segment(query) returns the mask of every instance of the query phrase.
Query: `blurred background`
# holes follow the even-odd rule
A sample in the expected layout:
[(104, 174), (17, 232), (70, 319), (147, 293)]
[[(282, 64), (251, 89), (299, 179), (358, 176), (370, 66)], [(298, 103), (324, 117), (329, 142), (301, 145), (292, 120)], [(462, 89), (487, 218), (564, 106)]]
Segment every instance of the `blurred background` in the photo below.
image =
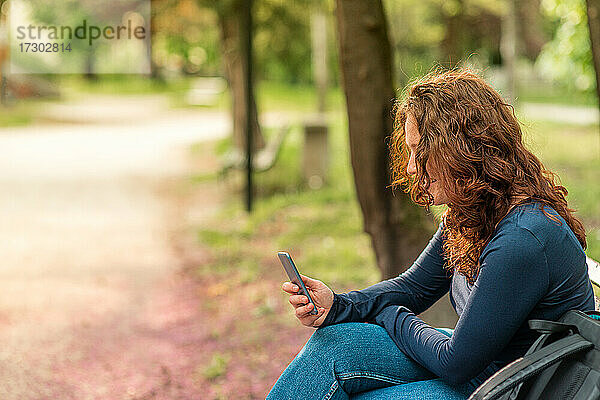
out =
[[(436, 206), (430, 215), (411, 205), (404, 193), (386, 190), (386, 137), (391, 133), (391, 101), (408, 83), (438, 67), (464, 66), (475, 69), (514, 106), (529, 147), (569, 190), (569, 203), (586, 225), (589, 257), (600, 260), (600, 135), (595, 55), (600, 58), (600, 15), (597, 0), (338, 0), (253, 0), (252, 91), (247, 91), (247, 0), (151, 0), (151, 73), (147, 75), (104, 74), (94, 70), (92, 58), (87, 74), (8, 74), (7, 22), (9, 1), (2, 0), (0, 138), (0, 376), (1, 399), (262, 399), (313, 331), (298, 324), (280, 286), (286, 277), (274, 253), (289, 250), (302, 273), (324, 281), (336, 292), (362, 288), (405, 270), (429, 238), (443, 209)], [(424, 317), (436, 325), (451, 326), (456, 317), (443, 303), (438, 312)], [(251, 193), (248, 193), (247, 147), (253, 148)], [(247, 144), (247, 126), (252, 126), (253, 140)]]

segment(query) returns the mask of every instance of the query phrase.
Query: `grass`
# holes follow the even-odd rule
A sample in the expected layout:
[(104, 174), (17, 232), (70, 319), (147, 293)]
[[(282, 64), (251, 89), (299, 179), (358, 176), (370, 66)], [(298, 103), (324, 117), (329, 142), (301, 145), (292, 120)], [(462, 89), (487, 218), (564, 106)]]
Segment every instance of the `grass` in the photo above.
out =
[[(78, 75), (67, 75), (58, 79), (57, 84), (66, 97), (72, 100), (76, 99), (81, 95), (94, 95), (128, 96), (163, 95), (168, 97), (170, 105), (175, 108), (190, 107), (186, 102), (186, 95), (192, 84), (193, 78), (187, 77), (180, 77), (169, 79), (168, 81), (152, 79), (150, 77), (142, 75), (102, 75), (95, 79), (90, 80)], [(220, 96), (216, 104), (207, 108), (226, 108), (227, 104), (224, 96)]]
[[(193, 85), (195, 77), (183, 77), (173, 78), (167, 81), (154, 80), (142, 75), (104, 75), (94, 80), (85, 79), (81, 76), (69, 75), (59, 79), (57, 83), (60, 88), (70, 94), (88, 93), (95, 94), (128, 95), (139, 95), (162, 94), (169, 96), (173, 107), (182, 108), (215, 109), (227, 110), (230, 106), (231, 100), (227, 90), (217, 97), (215, 104), (208, 106), (196, 106), (186, 103), (186, 93)], [(257, 83), (255, 90), (259, 110), (296, 111), (300, 112), (316, 110), (317, 97), (315, 88), (307, 85), (292, 85), (278, 82), (262, 81)], [(328, 104), (333, 109), (340, 109), (343, 100), (341, 88), (333, 88), (328, 91)]]
[(34, 117), (34, 105), (32, 101), (28, 103), (18, 103), (14, 105), (10, 106), (5, 106), (0, 108), (0, 127), (7, 127), (24, 126), (29, 124), (33, 121)]
[(63, 90), (78, 93), (104, 94), (121, 95), (136, 95), (162, 93), (166, 93), (188, 87), (187, 80), (182, 78), (168, 82), (153, 79), (143, 75), (101, 75), (94, 79), (87, 79), (80, 75), (67, 75), (54, 79), (57, 86)]
[(223, 376), (227, 372), (227, 367), (232, 357), (218, 353), (213, 355), (213, 356), (209, 364), (199, 370), (198, 373), (205, 378), (209, 380), (214, 380), (219, 377)]
[(595, 91), (589, 91), (583, 92), (558, 86), (554, 86), (549, 84), (539, 84), (533, 85), (530, 83), (519, 85), (517, 96), (518, 102), (558, 104), (582, 106), (598, 107), (598, 101)]
[[(256, 88), (258, 107), (262, 110), (297, 111), (298, 112), (315, 112), (317, 109), (317, 94), (316, 90), (313, 86), (299, 85), (292, 85), (276, 82), (259, 82)], [(329, 110), (341, 110), (344, 106), (343, 91), (339, 88), (329, 88), (327, 96), (327, 105)]]

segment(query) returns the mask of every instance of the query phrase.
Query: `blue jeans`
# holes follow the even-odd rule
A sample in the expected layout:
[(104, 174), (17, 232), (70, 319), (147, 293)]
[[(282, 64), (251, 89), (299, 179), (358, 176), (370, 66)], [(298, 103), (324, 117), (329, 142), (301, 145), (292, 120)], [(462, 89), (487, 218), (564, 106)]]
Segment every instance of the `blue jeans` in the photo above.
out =
[[(299, 399), (316, 400), (351, 399), (357, 400), (399, 399), (464, 400), (475, 390), (474, 384), (450, 385), (402, 353), (382, 327), (365, 323), (343, 323), (322, 328), (317, 330), (279, 378), (267, 396), (267, 400)], [(452, 330), (439, 330), (451, 337)]]

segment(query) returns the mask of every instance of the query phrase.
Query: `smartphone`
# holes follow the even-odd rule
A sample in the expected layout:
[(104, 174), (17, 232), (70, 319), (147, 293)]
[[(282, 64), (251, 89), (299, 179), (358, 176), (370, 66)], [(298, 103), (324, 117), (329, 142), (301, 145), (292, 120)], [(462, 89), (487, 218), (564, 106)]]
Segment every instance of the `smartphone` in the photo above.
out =
[(300, 289), (298, 293), (299, 294), (307, 296), (309, 302), (313, 304), (313, 309), (311, 310), (310, 314), (314, 315), (318, 314), (317, 307), (310, 295), (304, 284), (296, 267), (291, 257), (288, 252), (281, 251), (277, 253), (278, 256), (291, 282), (297, 285)]

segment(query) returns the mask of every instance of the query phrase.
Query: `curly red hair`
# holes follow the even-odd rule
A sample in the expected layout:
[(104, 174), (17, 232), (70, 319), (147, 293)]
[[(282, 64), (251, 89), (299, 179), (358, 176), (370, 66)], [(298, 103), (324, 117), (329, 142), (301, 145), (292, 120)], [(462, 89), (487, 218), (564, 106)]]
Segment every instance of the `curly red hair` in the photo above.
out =
[[(476, 74), (465, 69), (431, 73), (410, 86), (402, 100), (396, 103), (394, 131), (390, 145), (392, 166), (392, 187), (402, 186), (414, 202), (429, 209), (433, 199), (428, 191), (430, 179), (425, 166), (429, 160), (439, 172), (442, 185), (448, 200), (448, 208), (443, 217), (445, 239), (444, 250), (448, 269), (465, 275), (470, 284), (475, 282), (479, 269), (479, 257), (499, 222), (514, 205), (534, 200), (541, 202), (545, 215), (554, 221), (559, 222), (555, 215), (548, 213), (543, 207), (550, 206), (566, 221), (584, 249), (586, 245), (585, 230), (580, 220), (574, 216), (566, 201), (567, 189), (559, 184), (556, 175), (545, 168), (541, 161), (523, 145), (522, 132), (511, 105), (507, 104), (498, 93)], [(416, 175), (410, 176), (407, 172), (409, 154), (405, 141), (404, 125), (408, 114), (415, 116), (420, 134), (420, 140), (415, 153)]]

